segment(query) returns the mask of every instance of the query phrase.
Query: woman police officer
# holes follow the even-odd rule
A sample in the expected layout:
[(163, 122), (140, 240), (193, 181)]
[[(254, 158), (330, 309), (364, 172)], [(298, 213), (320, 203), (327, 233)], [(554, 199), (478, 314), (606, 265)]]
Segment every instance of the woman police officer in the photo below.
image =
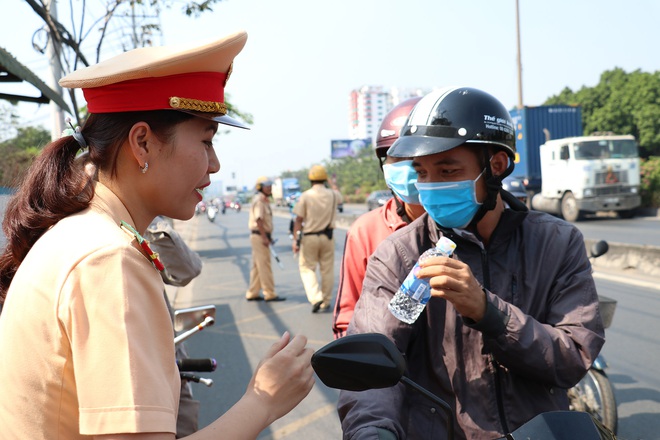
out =
[[(3, 225), (8, 244), (0, 259), (0, 294), (6, 298), (0, 322), (0, 424), (4, 438), (174, 439), (180, 380), (175, 362), (172, 324), (164, 300), (160, 261), (140, 235), (158, 214), (182, 220), (191, 218), (211, 175), (221, 168), (212, 143), (219, 124), (242, 125), (225, 114), (224, 89), (234, 57), (243, 49), (247, 36), (243, 31), (202, 45), (140, 48), (75, 72), (59, 81), (63, 87), (83, 89), (90, 114), (82, 129), (49, 144), (34, 163), (9, 207)], [(267, 351), (240, 401), (210, 426), (190, 436), (196, 438), (255, 438), (263, 428), (292, 409), (310, 391), (314, 381), (305, 337), (286, 334)], [(89, 179), (76, 155), (84, 147), (97, 171), (95, 180)]]

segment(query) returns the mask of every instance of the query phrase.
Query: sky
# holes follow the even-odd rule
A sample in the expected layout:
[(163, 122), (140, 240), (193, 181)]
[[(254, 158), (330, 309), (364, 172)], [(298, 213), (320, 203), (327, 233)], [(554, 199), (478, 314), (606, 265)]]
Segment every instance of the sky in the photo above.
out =
[[(161, 45), (215, 39), (239, 30), (247, 30), (248, 42), (237, 58), (226, 91), (232, 104), (255, 117), (251, 130), (232, 129), (216, 138), (216, 150), (223, 168), (214, 178), (226, 184), (252, 187), (259, 176), (274, 177), (287, 170), (297, 170), (330, 159), (330, 140), (348, 138), (348, 101), (351, 90), (367, 85), (429, 89), (451, 85), (474, 86), (499, 98), (508, 109), (517, 106), (518, 97), (515, 0), (224, 0), (197, 19), (184, 16), (180, 9), (181, 0), (175, 0), (172, 9), (163, 11)], [(639, 69), (646, 72), (660, 71), (660, 0), (551, 1), (519, 0), (523, 99), (525, 106), (537, 106), (566, 87), (574, 90), (597, 85), (602, 72), (618, 67), (630, 72)], [(37, 73), (45, 71), (48, 60), (32, 48), (32, 36), (42, 23), (23, 0), (2, 0), (3, 4), (16, 3), (0, 16), (0, 45)], [(48, 107), (21, 103), (21, 114), (26, 124), (50, 126)], [(60, 20), (66, 24), (68, 17), (60, 12)]]

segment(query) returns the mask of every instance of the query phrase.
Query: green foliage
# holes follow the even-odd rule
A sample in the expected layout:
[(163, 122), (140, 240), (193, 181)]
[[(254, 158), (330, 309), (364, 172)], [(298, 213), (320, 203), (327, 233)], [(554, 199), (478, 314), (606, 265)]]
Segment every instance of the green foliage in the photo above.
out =
[(25, 128), (18, 128), (16, 137), (0, 143), (0, 156), (2, 159), (0, 162), (0, 187), (12, 187), (16, 186), (33, 160), (39, 153), (42, 147), (50, 141), (50, 132), (42, 128), (29, 127)]
[(660, 208), (660, 157), (651, 156), (647, 159), (642, 161), (641, 168), (641, 189), (642, 205), (648, 207)]
[(575, 93), (567, 87), (557, 95), (551, 97), (543, 104), (548, 105), (561, 104), (578, 105), (582, 107), (583, 126), (585, 136), (594, 132), (612, 132), (618, 134), (632, 134), (640, 142), (640, 156), (660, 155), (660, 71), (648, 73), (637, 70), (628, 74), (622, 69), (616, 68), (602, 74), (599, 83), (594, 87), (583, 87)]

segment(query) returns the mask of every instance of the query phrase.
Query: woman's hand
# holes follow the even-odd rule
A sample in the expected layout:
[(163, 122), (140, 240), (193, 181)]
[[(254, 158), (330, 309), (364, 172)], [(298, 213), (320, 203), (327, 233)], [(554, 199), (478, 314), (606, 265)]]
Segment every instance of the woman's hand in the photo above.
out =
[(289, 412), (301, 401), (307, 396), (314, 384), (313, 370), (311, 366), (311, 357), (314, 351), (310, 348), (306, 348), (307, 340), (305, 336), (299, 335), (291, 339), (289, 333), (285, 332), (280, 340), (272, 345), (266, 355), (259, 364), (247, 388), (246, 395), (257, 400), (267, 409), (271, 423)]

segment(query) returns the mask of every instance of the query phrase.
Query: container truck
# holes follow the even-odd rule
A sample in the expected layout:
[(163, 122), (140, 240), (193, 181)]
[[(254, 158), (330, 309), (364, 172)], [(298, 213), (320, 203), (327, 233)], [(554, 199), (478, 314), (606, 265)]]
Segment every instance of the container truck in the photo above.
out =
[(528, 194), (528, 200), (532, 199), (533, 195), (541, 192), (542, 177), (539, 147), (549, 138), (554, 139), (577, 136), (581, 136), (583, 132), (582, 128), (581, 107), (558, 105), (556, 106), (524, 107), (520, 109), (514, 109), (510, 111), (516, 132), (516, 153), (515, 166), (512, 176), (520, 179), (523, 183)]
[(599, 136), (582, 136), (581, 111), (579, 107), (565, 106), (541, 106), (510, 110), (516, 129), (516, 163), (512, 176), (522, 180), (528, 195), (528, 203), (531, 208), (559, 215), (568, 221), (577, 221), (583, 214), (601, 211), (615, 211), (623, 218), (632, 217), (641, 200), (639, 194), (640, 168), (637, 144), (632, 136), (603, 135)]
[(273, 200), (276, 206), (288, 206), (297, 199), (301, 195), (300, 186), (297, 178), (277, 178), (273, 182), (272, 193)]

